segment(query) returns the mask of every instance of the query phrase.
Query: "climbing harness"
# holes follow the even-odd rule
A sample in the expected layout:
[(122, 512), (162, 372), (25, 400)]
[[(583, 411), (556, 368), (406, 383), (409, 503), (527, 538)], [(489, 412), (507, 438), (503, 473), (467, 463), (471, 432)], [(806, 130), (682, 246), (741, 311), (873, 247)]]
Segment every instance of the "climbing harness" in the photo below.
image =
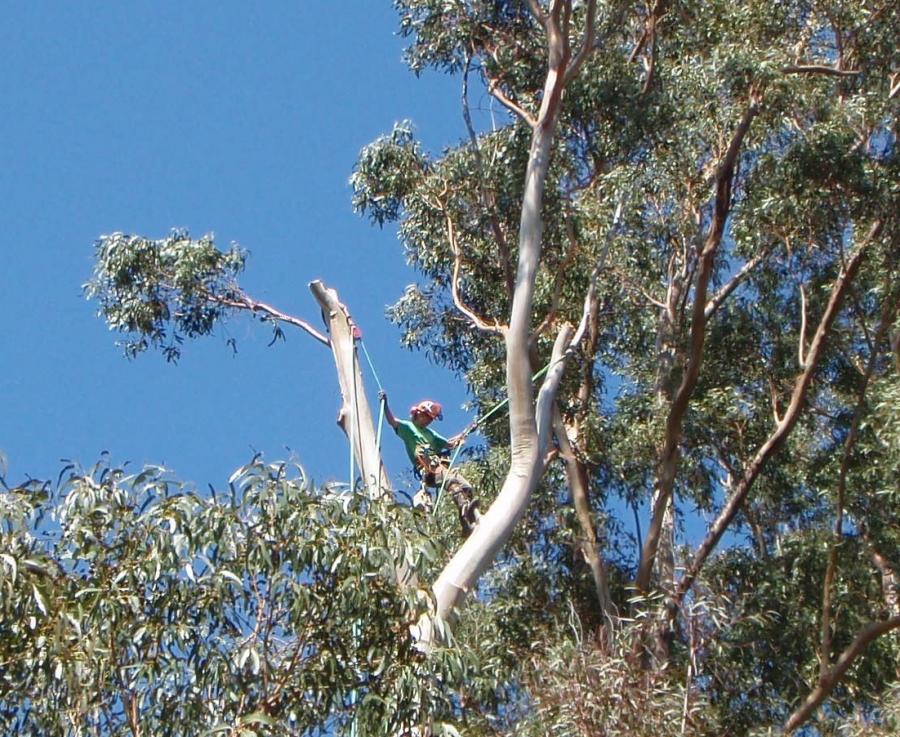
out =
[[(468, 435), (476, 430), (495, 414), (508, 404), (509, 398), (507, 397), (496, 404), (493, 408), (474, 420), (464, 428), (461, 434), (462, 438), (460, 442), (456, 447), (452, 455), (448, 466), (443, 474), (443, 479), (434, 506), (434, 510), (437, 511), (443, 498), (444, 492), (450, 471), (454, 466)], [(551, 367), (554, 361), (550, 361), (542, 368), (531, 377), (533, 383), (543, 376)]]

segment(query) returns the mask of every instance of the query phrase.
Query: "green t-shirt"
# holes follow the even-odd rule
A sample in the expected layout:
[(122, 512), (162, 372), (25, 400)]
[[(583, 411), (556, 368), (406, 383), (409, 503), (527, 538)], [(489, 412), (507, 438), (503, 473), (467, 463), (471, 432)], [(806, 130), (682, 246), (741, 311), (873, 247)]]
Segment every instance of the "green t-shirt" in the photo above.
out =
[(446, 448), (449, 441), (428, 427), (420, 428), (411, 421), (399, 419), (394, 430), (403, 442), (411, 462), (415, 464), (416, 451), (417, 447), (423, 447), (437, 455)]

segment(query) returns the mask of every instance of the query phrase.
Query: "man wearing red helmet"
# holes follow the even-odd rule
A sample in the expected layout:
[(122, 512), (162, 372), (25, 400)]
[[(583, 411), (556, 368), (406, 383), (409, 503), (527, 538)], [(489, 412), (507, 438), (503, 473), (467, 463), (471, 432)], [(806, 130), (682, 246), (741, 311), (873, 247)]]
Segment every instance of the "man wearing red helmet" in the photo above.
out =
[[(398, 420), (388, 406), (386, 393), (382, 391), (378, 397), (384, 401), (385, 419), (402, 441), (416, 473), (421, 476), (425, 487), (436, 488), (444, 486), (457, 506), (464, 536), (469, 536), (479, 517), (478, 502), (474, 498), (473, 488), (461, 474), (450, 469), (445, 457), (440, 454), (458, 446), (463, 440), (462, 433), (447, 439), (429, 427), (433, 421), (443, 419), (441, 404), (432, 400), (424, 400), (410, 407), (410, 420)], [(420, 502), (423, 506), (430, 507), (430, 498), (424, 488), (416, 496), (416, 502)]]

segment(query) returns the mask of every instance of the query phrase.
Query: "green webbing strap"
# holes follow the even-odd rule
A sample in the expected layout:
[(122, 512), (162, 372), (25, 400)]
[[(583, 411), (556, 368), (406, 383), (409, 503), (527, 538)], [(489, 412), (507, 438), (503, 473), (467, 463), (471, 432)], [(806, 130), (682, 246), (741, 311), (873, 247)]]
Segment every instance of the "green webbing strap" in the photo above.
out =
[(350, 420), (350, 463), (349, 486), (352, 493), (355, 487), (354, 481), (355, 477), (355, 457), (354, 453), (356, 430), (356, 422), (358, 418), (358, 404), (356, 374), (357, 356), (356, 348), (354, 343), (352, 350), (351, 369), (351, 376), (353, 384), (352, 394), (353, 410)]
[[(509, 397), (501, 401), (483, 415), (477, 418), (463, 430), (463, 438), (456, 447), (452, 456), (449, 464), (443, 474), (442, 482), (438, 492), (434, 507), (434, 512), (437, 511), (442, 500), (445, 488), (450, 471), (453, 468), (465, 442), (467, 436), (485, 422), (493, 415), (508, 404)], [(553, 362), (549, 362), (531, 377), (532, 382), (542, 377), (550, 368)]]
[[(356, 340), (361, 347), (370, 369), (378, 387), (380, 394), (384, 395), (384, 390), (372, 360), (361, 337)], [(385, 415), (386, 400), (382, 397), (380, 400), (379, 415), (376, 442), (377, 448), (380, 452), (381, 446), (382, 432)]]

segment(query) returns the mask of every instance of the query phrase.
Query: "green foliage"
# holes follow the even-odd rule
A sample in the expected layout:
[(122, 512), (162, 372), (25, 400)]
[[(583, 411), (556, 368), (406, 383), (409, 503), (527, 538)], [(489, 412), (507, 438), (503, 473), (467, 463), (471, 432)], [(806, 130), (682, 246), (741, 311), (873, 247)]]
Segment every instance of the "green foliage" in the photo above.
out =
[(408, 508), (337, 489), (314, 489), (299, 467), (255, 460), (234, 473), (227, 491), (203, 496), (184, 488), (157, 467), (133, 474), (101, 464), (88, 472), (71, 469), (53, 496), (41, 488), (19, 488), (0, 494), (0, 633), (0, 735), (120, 734), (134, 733), (197, 735), (226, 731), (243, 735), (346, 733), (354, 723), (357, 735), (392, 735), (429, 720), (453, 722), (458, 716), (458, 693), (476, 662), (456, 647), (436, 648), (426, 656), (417, 650), (410, 629), (429, 608), (429, 595), (415, 584), (432, 576), (442, 554), (430, 541), (424, 517)]
[[(590, 511), (613, 602), (601, 612), (582, 550), (586, 531), (573, 509), (564, 465), (553, 461), (523, 520), (453, 627), (453, 638), (426, 656), (416, 650), (409, 628), (428, 612), (427, 585), (458, 543), (449, 503), (429, 519), (391, 502), (312, 488), (301, 475), (254, 461), (234, 478), (232, 492), (205, 497), (180, 490), (158, 470), (132, 476), (110, 469), (71, 474), (63, 493), (49, 501), (41, 484), (3, 494), (1, 705), (6, 733), (63, 734), (76, 722), (104, 733), (126, 732), (134, 709), (162, 732), (315, 733), (401, 734), (428, 721), (448, 734), (772, 734), (818, 682), (826, 563), (834, 555), (829, 663), (867, 622), (893, 615), (888, 573), (900, 571), (900, 374), (886, 337), (896, 335), (900, 194), (895, 101), (898, 12), (891, 4), (706, 0), (701, 3), (598, 2), (596, 49), (565, 91), (544, 194), (542, 259), (535, 280), (532, 370), (545, 365), (556, 329), (581, 318), (591, 273), (603, 264), (587, 333), (562, 382), (557, 403), (590, 493)], [(408, 345), (464, 378), (480, 413), (505, 396), (504, 342), (495, 331), (477, 331), (457, 303), (489, 323), (505, 323), (512, 302), (523, 186), (532, 135), (525, 119), (541, 106), (547, 40), (525, 0), (395, 0), (410, 67), (476, 76), (511, 113), (439, 155), (428, 156), (405, 121), (362, 150), (351, 177), (354, 207), (379, 226), (394, 222), (408, 261), (421, 277), (389, 311)], [(153, 345), (175, 359), (183, 338), (207, 334), (244, 296), (235, 283), (245, 255), (178, 232), (160, 242), (118, 234), (101, 238), (89, 292), (132, 356)], [(663, 483), (664, 449), (673, 444), (675, 569), (687, 567), (710, 519), (720, 513), (787, 413), (819, 323), (851, 256), (867, 249), (830, 329), (797, 421), (741, 502), (718, 554), (709, 558), (683, 600), (665, 599), (681, 575), (657, 573), (658, 595), (634, 596), (640, 524), (631, 523)], [(873, 642), (835, 690), (809, 734), (889, 734), (897, 725), (897, 632)], [(510, 460), (507, 427), (496, 421), (481, 429), (485, 440), (463, 460), (485, 508), (497, 494)], [(568, 31), (576, 49), (588, 3), (575, 1)], [(705, 295), (698, 279), (710, 247), (713, 260)], [(737, 143), (733, 178), (724, 189), (729, 148)]]
[(363, 148), (359, 155), (358, 162), (350, 182), (353, 189), (353, 205), (355, 209), (368, 214), (372, 221), (380, 225), (397, 219), (403, 200), (411, 195), (420, 184), (429, 164), (415, 141), (409, 120), (395, 125), (392, 132)]
[[(732, 733), (741, 734), (760, 724), (784, 722), (792, 705), (801, 702), (818, 678), (819, 620), (828, 539), (813, 533), (793, 533), (778, 541), (774, 555), (762, 560), (747, 550), (734, 550), (720, 557), (711, 568), (705, 581), (711, 589), (722, 593), (723, 625), (705, 653), (705, 672), (717, 686), (710, 690), (719, 719)], [(839, 577), (835, 588), (833, 657), (847, 647), (862, 627), (872, 619), (872, 606), (880, 597), (880, 580), (867, 561), (863, 541), (848, 535), (838, 548)], [(876, 703), (886, 686), (895, 678), (898, 644), (894, 636), (874, 642), (833, 694), (828, 707), (832, 715), (850, 716), (859, 703)]]
[[(897, 374), (885, 338), (874, 340), (882, 318), (896, 323), (898, 228), (896, 106), (888, 94), (895, 78), (898, 10), (882, 3), (728, 2), (655, 4), (598, 2), (597, 47), (565, 94), (545, 193), (543, 255), (536, 279), (533, 370), (545, 363), (556, 327), (580, 320), (590, 272), (602, 261), (596, 319), (563, 380), (558, 403), (591, 486), (592, 509), (618, 615), (660, 611), (656, 600), (637, 605), (627, 587), (637, 561), (631, 504), (647, 505), (658, 483), (671, 409), (695, 348), (690, 335), (702, 252), (717, 210), (716, 182), (731, 139), (750, 106), (758, 106), (735, 162), (724, 232), (710, 275), (706, 321), (699, 377), (676, 432), (675, 533), (695, 545), (784, 416), (815, 331), (849, 256), (865, 242), (869, 250), (831, 329), (798, 422), (757, 479), (725, 539), (739, 549), (724, 551), (698, 582), (703, 599), (720, 603), (705, 613), (688, 599), (675, 617), (669, 656), (672, 672), (643, 674), (673, 688), (637, 711), (679, 714), (656, 732), (680, 726), (679, 698), (695, 619), (709, 646), (693, 650), (691, 703), (697, 703), (697, 733), (716, 723), (738, 735), (776, 727), (816, 683), (824, 572), (841, 487), (845, 530), (838, 550), (832, 659), (866, 621), (887, 614), (873, 550), (898, 571), (897, 504), (900, 450), (896, 443)], [(514, 114), (426, 162), (405, 126), (400, 151), (388, 136), (362, 152), (354, 174), (357, 208), (380, 222), (396, 220), (401, 243), (421, 282), (407, 288), (388, 314), (403, 329), (403, 342), (465, 378), (476, 412), (504, 397), (504, 345), (495, 334), (475, 330), (449, 293), (456, 272), (458, 299), (487, 322), (506, 322), (511, 296), (505, 280), (515, 266), (524, 168), (529, 156), (530, 129)], [(484, 628), (503, 611), (512, 661), (518, 659), (524, 691), (510, 702), (535, 733), (584, 729), (573, 704), (597, 695), (585, 712), (606, 728), (628, 709), (603, 713), (604, 686), (592, 675), (619, 662), (609, 641), (575, 640), (566, 624), (569, 605), (589, 631), (602, 624), (586, 567), (575, 552), (579, 534), (563, 469), (552, 465), (525, 519), (483, 585), (492, 598), (472, 618)], [(546, 44), (526, 2), (396, 1), (411, 68), (468, 73), (532, 116), (541, 103)], [(872, 648), (828, 704), (834, 715), (868, 714), (886, 695), (898, 642), (889, 636)], [(485, 443), (466, 469), (491, 495), (508, 455), (505, 426), (485, 428)], [(570, 38), (576, 49), (586, 3), (575, 3)], [(529, 635), (547, 642), (540, 659), (533, 656)], [(368, 198), (383, 191), (389, 206), (376, 209)], [(859, 406), (859, 437), (845, 448)], [(675, 564), (689, 564), (692, 545), (686, 545)], [(866, 237), (876, 222), (882, 230), (870, 244)], [(871, 359), (872, 381), (862, 379)]]
[(184, 339), (211, 334), (216, 323), (228, 309), (229, 304), (241, 295), (235, 280), (244, 267), (246, 253), (234, 244), (226, 251), (217, 250), (211, 234), (194, 241), (187, 231), (173, 231), (167, 238), (156, 240), (118, 233), (101, 237), (96, 243), (94, 274), (85, 287), (86, 297), (99, 301), (99, 312), (111, 329), (128, 336), (123, 345), (127, 356), (134, 357), (151, 346), (160, 348), (169, 360), (175, 361), (180, 356), (180, 346)]

